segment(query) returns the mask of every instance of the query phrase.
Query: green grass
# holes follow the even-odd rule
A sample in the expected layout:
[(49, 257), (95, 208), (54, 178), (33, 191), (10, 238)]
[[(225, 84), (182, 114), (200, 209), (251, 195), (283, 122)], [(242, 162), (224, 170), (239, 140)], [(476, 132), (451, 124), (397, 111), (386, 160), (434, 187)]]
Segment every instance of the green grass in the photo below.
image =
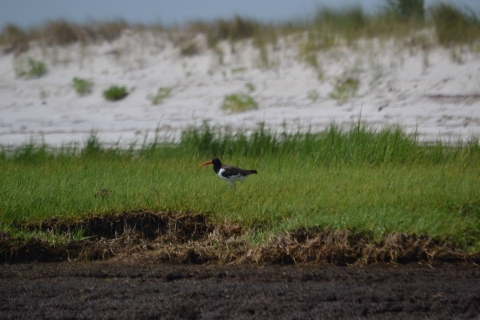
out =
[(236, 94), (232, 94), (225, 96), (224, 100), (221, 107), (222, 110), (230, 112), (241, 112), (250, 110), (254, 110), (258, 109), (258, 103), (254, 99), (254, 98), (247, 94), (243, 93)]
[(3, 47), (3, 52), (8, 54), (12, 52), (15, 54), (19, 54), (28, 50), (29, 46), (28, 37), (25, 31), (20, 28), (12, 24), (8, 24), (3, 27), (2, 32), (0, 35), (0, 43)]
[(385, 2), (386, 6), (385, 9), (387, 13), (391, 14), (394, 18), (399, 19), (406, 21), (423, 22), (425, 21), (425, 5), (424, 0), (386, 0)]
[(39, 77), (46, 74), (47, 70), (46, 66), (44, 62), (35, 60), (31, 58), (19, 57), (14, 60), (14, 69), (17, 76), (18, 77), (34, 78)]
[(165, 99), (171, 95), (172, 89), (173, 88), (166, 88), (160, 87), (162, 88), (159, 88), (156, 95), (150, 95), (149, 94), (148, 99), (151, 100), (153, 105), (155, 105), (159, 104), (165, 100)]
[(120, 100), (124, 98), (128, 95), (128, 93), (125, 87), (111, 86), (111, 87), (104, 91), (103, 94), (105, 98), (106, 99), (110, 101), (116, 101)]
[(73, 78), (73, 86), (78, 95), (82, 96), (91, 93), (92, 87), (93, 87), (93, 83), (91, 81), (79, 78)]
[(358, 79), (354, 77), (349, 77), (345, 78), (340, 78), (336, 83), (334, 89), (330, 94), (330, 98), (337, 100), (342, 103), (349, 99), (354, 97), (356, 95), (360, 83)]
[(255, 91), (256, 88), (255, 85), (250, 82), (249, 82), (245, 84), (245, 86), (248, 92), (252, 92)]
[[(50, 151), (44, 146), (26, 145), (12, 153), (1, 152), (0, 219), (3, 232), (15, 229), (14, 225), (56, 217), (67, 217), (73, 219), (100, 214), (140, 210), (157, 210), (204, 213), (217, 223), (230, 222), (239, 223), (261, 238), (284, 231), (313, 227), (352, 230), (356, 232), (370, 232), (379, 237), (394, 231), (421, 234), (452, 241), (471, 251), (479, 250), (480, 228), (480, 147), (478, 140), (472, 139), (469, 143), (450, 145), (443, 143), (422, 144), (395, 127), (376, 131), (357, 125), (345, 131), (333, 126), (323, 134), (275, 134), (260, 128), (251, 134), (232, 134), (206, 126), (186, 130), (178, 144), (159, 142), (141, 146), (139, 151), (103, 149), (95, 136), (90, 137), (87, 146), (81, 150)], [(226, 163), (257, 170), (260, 174), (250, 177), (238, 185), (235, 192), (215, 175), (211, 167), (200, 168), (198, 164), (210, 159), (212, 155), (218, 156)]]
[(434, 23), (439, 42), (443, 45), (448, 46), (456, 44), (474, 44), (476, 40), (480, 40), (480, 20), (474, 12), (467, 13), (450, 4), (443, 3), (439, 3), (432, 8), (431, 11), (432, 19)]

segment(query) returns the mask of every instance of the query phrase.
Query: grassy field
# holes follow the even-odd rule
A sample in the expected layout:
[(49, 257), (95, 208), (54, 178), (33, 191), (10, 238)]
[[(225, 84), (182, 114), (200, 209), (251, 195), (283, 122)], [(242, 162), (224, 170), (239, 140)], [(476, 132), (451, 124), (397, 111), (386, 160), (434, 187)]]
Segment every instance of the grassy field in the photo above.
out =
[[(342, 130), (334, 125), (322, 134), (299, 133), (295, 134), (270, 132), (260, 127), (256, 132), (233, 134), (206, 126), (185, 130), (179, 143), (157, 142), (152, 144), (133, 147), (128, 150), (103, 148), (93, 134), (81, 151), (68, 149), (51, 151), (44, 146), (27, 145), (8, 152), (4, 150), (0, 155), (0, 202), (1, 232), (18, 233), (22, 224), (55, 217), (76, 220), (93, 215), (141, 210), (158, 210), (205, 214), (216, 223), (238, 223), (248, 230), (253, 241), (261, 241), (273, 234), (303, 228), (337, 229), (368, 233), (378, 238), (393, 231), (421, 234), (452, 242), (471, 252), (480, 250), (480, 146), (477, 138), (463, 143), (420, 143), (415, 136), (409, 136), (394, 127), (376, 131), (355, 123), (349, 130)], [(259, 173), (238, 184), (235, 191), (215, 175), (211, 166), (199, 168), (199, 164), (210, 159), (214, 155), (220, 157), (224, 162), (249, 169), (257, 169)]]

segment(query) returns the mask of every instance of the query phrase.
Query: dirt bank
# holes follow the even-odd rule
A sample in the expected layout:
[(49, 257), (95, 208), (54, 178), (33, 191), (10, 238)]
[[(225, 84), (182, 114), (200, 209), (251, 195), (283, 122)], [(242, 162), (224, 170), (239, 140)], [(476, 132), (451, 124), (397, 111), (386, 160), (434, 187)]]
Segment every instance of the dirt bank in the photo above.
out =
[(233, 225), (215, 225), (202, 215), (171, 213), (136, 212), (108, 215), (73, 221), (52, 219), (38, 223), (11, 226), (38, 235), (26, 241), (5, 233), (0, 236), (0, 319), (209, 319), (242, 318), (261, 319), (356, 318), (360, 317), (398, 319), (452, 319), (475, 318), (480, 315), (480, 269), (477, 265), (478, 257), (465, 254), (454, 245), (424, 236), (395, 233), (376, 240), (372, 235), (321, 229), (299, 230), (279, 235), (261, 246), (250, 246), (245, 236), (252, 231)]
[(73, 221), (54, 219), (28, 224), (20, 224), (12, 227), (34, 235), (28, 240), (4, 233), (0, 233), (0, 263), (22, 263), (36, 261), (46, 262), (108, 260), (144, 263), (155, 262), (186, 264), (208, 264), (225, 265), (240, 264), (269, 265), (273, 264), (286, 265), (291, 264), (363, 265), (380, 262), (408, 263), (415, 262), (461, 262), (480, 263), (480, 256), (466, 253), (454, 244), (442, 239), (437, 239), (422, 235), (398, 233), (393, 233), (380, 237), (367, 233), (354, 233), (348, 230), (333, 230), (316, 228), (295, 230), (277, 235), (262, 245), (251, 245), (248, 241), (248, 235), (260, 231), (253, 229), (245, 230), (239, 225), (215, 225), (204, 215), (161, 212), (125, 212), (117, 214), (98, 216)]

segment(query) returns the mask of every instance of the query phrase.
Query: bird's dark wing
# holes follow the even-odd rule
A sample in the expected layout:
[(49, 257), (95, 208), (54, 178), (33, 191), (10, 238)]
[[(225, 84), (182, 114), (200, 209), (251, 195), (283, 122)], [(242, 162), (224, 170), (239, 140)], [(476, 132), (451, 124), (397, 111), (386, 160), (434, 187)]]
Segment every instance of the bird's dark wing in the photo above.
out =
[(224, 166), (221, 168), (225, 171), (222, 172), (222, 176), (223, 176), (226, 178), (240, 176), (247, 176), (251, 174), (257, 174), (257, 171), (255, 170), (249, 170), (243, 169), (233, 166)]

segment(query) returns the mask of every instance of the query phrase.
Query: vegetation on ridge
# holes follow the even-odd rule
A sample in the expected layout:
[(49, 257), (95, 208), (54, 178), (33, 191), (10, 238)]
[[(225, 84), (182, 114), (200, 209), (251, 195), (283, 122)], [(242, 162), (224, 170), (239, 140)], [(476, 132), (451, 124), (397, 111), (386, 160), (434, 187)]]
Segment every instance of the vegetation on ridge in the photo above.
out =
[[(261, 51), (261, 62), (265, 65), (269, 65), (267, 45), (275, 46), (280, 36), (307, 32), (309, 41), (301, 45), (300, 51), (328, 49), (344, 40), (350, 43), (361, 38), (403, 38), (423, 29), (434, 28), (440, 45), (448, 46), (459, 44), (474, 45), (480, 38), (480, 21), (477, 12), (462, 10), (453, 4), (441, 3), (426, 7), (423, 0), (385, 0), (384, 4), (374, 13), (366, 13), (359, 7), (352, 7), (340, 10), (321, 8), (310, 19), (285, 22), (273, 24), (237, 16), (228, 21), (222, 19), (211, 22), (197, 22), (189, 24), (182, 29), (192, 34), (202, 33), (206, 35), (209, 48), (216, 49), (219, 41), (228, 41), (232, 43), (252, 38), (254, 45)], [(146, 26), (142, 25), (129, 26), (126, 22), (120, 20), (85, 24), (74, 24), (61, 20), (49, 21), (39, 28), (27, 30), (12, 24), (5, 26), (0, 35), (0, 42), (5, 53), (14, 52), (16, 55), (29, 49), (29, 42), (34, 40), (47, 45), (67, 45), (78, 42), (83, 45), (105, 41), (112, 41), (119, 37), (126, 28), (132, 28), (141, 31), (148, 29), (169, 31), (171, 29), (157, 25)], [(183, 40), (178, 42), (184, 55), (191, 55), (199, 52), (195, 42)]]

